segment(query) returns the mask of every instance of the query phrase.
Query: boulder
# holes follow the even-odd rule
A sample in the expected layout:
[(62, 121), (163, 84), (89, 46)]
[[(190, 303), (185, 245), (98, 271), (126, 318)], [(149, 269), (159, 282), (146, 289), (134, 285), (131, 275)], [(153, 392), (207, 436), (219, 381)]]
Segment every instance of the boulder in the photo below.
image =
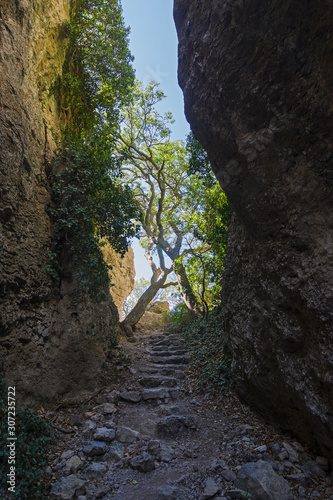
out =
[(293, 500), (293, 493), (287, 481), (282, 477), (277, 475), (271, 465), (261, 459), (255, 463), (251, 462), (244, 464), (241, 468), (234, 483), (236, 487), (250, 493), (257, 500)]
[(101, 427), (102, 428), (97, 428), (95, 432), (93, 437), (95, 441), (99, 441), (110, 442), (114, 440), (116, 435), (115, 429), (111, 428)]
[(50, 493), (50, 500), (71, 500), (75, 495), (79, 495), (80, 493), (84, 493), (84, 488), (86, 481), (81, 479), (74, 475), (70, 475), (66, 477), (63, 477), (56, 483), (52, 485)]
[(141, 472), (149, 472), (155, 469), (155, 464), (154, 457), (148, 453), (145, 452), (133, 458), (130, 463), (131, 468), (137, 470)]
[(83, 452), (88, 456), (93, 457), (91, 456), (96, 456), (103, 455), (107, 450), (107, 445), (105, 442), (97, 441), (92, 441), (85, 443), (83, 446)]
[(116, 437), (119, 442), (126, 444), (130, 444), (136, 441), (139, 437), (139, 433), (127, 427), (121, 426), (123, 427), (118, 427), (116, 431)]

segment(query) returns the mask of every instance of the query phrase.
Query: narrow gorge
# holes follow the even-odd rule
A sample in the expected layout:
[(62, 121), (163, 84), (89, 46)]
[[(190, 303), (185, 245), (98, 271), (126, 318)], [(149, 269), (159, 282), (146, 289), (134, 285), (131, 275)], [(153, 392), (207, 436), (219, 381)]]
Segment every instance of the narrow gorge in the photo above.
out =
[[(174, 0), (173, 14), (178, 37), (178, 80), (184, 96), (185, 114), (204, 159), (204, 168), (191, 186), (185, 140), (167, 144), (165, 158), (144, 143), (137, 131), (153, 123), (158, 129), (157, 145), (170, 140), (170, 116), (162, 119), (153, 111), (163, 93), (154, 82), (146, 91), (136, 82), (119, 0), (0, 0), (0, 386), (16, 387), (16, 404), (49, 424), (53, 440), (37, 486), (45, 486), (48, 496), (6, 496), (1, 478), (0, 497), (26, 499), (180, 500), (250, 498), (264, 500), (333, 499), (333, 170), (332, 166), (333, 94), (333, 0), (272, 0), (268, 6), (259, 0)], [(93, 232), (86, 246), (114, 232), (114, 243), (97, 245), (110, 280), (95, 297), (82, 290), (77, 262), (86, 263), (79, 243), (75, 256), (66, 253), (67, 233), (62, 236), (59, 255), (54, 254), (57, 215), (54, 198), (55, 160), (61, 151), (65, 160), (56, 167), (61, 174), (74, 157), (68, 147), (73, 118), (78, 119), (74, 144), (78, 145), (74, 174), (91, 161), (110, 163), (101, 184), (94, 185), (94, 197), (106, 200), (99, 185), (118, 186), (111, 194), (112, 207), (92, 206)], [(142, 309), (140, 318), (126, 330), (121, 308), (135, 285), (134, 253), (122, 243), (136, 236), (143, 241), (153, 275), (148, 284), (159, 292), (175, 285), (182, 310), (164, 300)], [(208, 249), (204, 245), (212, 235), (223, 248), (213, 272), (203, 266)], [(81, 20), (90, 32), (82, 37), (80, 51), (68, 51), (78, 28), (73, 12), (86, 8)], [(203, 279), (189, 256), (198, 257), (191, 245), (199, 233)], [(116, 8), (109, 20), (116, 39), (105, 36), (103, 15), (105, 7)], [(72, 105), (66, 105), (68, 66), (72, 71)], [(118, 166), (132, 161), (132, 185)], [(56, 279), (52, 274), (51, 259), (64, 262)], [(218, 294), (208, 307), (205, 297), (218, 282)], [(103, 42), (114, 56), (113, 65), (104, 61)], [(91, 131), (97, 147), (86, 160)], [(96, 223), (95, 214), (108, 213), (105, 225)], [(188, 219), (197, 224), (188, 238), (185, 228)], [(200, 226), (200, 209), (213, 225)], [(146, 213), (134, 195), (135, 190), (148, 206)], [(84, 192), (80, 183), (74, 186), (74, 199)], [(197, 277), (199, 284), (195, 295), (188, 292)], [(180, 209), (187, 186), (192, 195)], [(83, 80), (75, 79), (87, 61)], [(87, 92), (81, 101), (75, 101), (77, 91)], [(90, 44), (94, 35), (98, 41), (90, 53)], [(0, 393), (5, 419), (8, 410)], [(2, 421), (2, 443), (7, 423)], [(0, 461), (8, 456), (0, 448)], [(91, 114), (80, 121), (87, 108)], [(83, 226), (74, 224), (77, 235)], [(97, 16), (93, 29), (88, 23)]]

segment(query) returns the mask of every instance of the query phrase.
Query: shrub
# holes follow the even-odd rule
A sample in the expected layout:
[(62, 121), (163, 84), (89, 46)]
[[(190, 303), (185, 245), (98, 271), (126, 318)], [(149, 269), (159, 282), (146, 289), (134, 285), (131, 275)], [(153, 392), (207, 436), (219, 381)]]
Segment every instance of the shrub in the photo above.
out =
[[(14, 498), (19, 498), (20, 500), (39, 499), (45, 498), (43, 491), (43, 485), (40, 481), (40, 469), (46, 464), (47, 450), (51, 440), (50, 433), (50, 426), (47, 421), (41, 417), (36, 415), (30, 410), (21, 409), (16, 411), (16, 429), (15, 434), (17, 438), (15, 442), (15, 468), (16, 484)], [(4, 489), (8, 490), (7, 477), (9, 470), (8, 457), (9, 451), (7, 438), (8, 424), (8, 418), (7, 395), (3, 380), (1, 380), (0, 395), (0, 463), (1, 485)]]
[(223, 337), (222, 320), (220, 311), (212, 311), (207, 319), (199, 318), (189, 321), (178, 321), (185, 316), (176, 314), (177, 326), (191, 353), (192, 357), (190, 366), (196, 377), (200, 388), (208, 388), (221, 390), (225, 390), (231, 378), (230, 368), (231, 366), (231, 354)]

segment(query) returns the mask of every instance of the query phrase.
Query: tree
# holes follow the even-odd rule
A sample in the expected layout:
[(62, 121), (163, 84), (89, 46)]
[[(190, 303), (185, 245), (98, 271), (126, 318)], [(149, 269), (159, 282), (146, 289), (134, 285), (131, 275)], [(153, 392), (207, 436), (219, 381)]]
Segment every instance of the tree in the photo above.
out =
[(231, 217), (231, 208), (226, 197), (213, 173), (207, 153), (190, 131), (186, 139), (186, 148), (189, 155), (188, 171), (192, 179), (192, 185), (191, 196), (195, 198), (189, 202), (195, 204), (199, 195), (200, 199), (194, 222), (194, 233), (197, 239), (202, 242), (202, 248), (192, 252), (186, 263), (188, 274), (193, 287), (200, 297), (205, 313), (220, 301), (220, 296), (228, 236), (228, 228)]
[[(155, 107), (165, 96), (155, 82), (151, 82), (145, 90), (139, 82), (134, 92), (132, 104), (122, 113), (122, 124), (119, 130), (118, 140), (116, 148), (120, 159), (124, 162), (124, 170), (127, 181), (133, 191), (135, 200), (140, 211), (146, 258), (152, 270), (151, 283), (134, 308), (123, 321), (123, 326), (131, 330), (143, 314), (147, 306), (159, 289), (178, 284), (183, 299), (191, 314), (197, 314), (198, 302), (186, 273), (182, 257), (191, 250), (184, 246), (186, 234), (192, 230), (192, 221), (197, 207), (183, 202), (190, 191), (190, 178), (187, 172), (187, 153), (183, 141), (171, 141), (169, 125), (173, 122), (171, 113), (160, 115)], [(167, 278), (174, 271), (178, 282), (167, 282)], [(151, 255), (154, 249), (160, 263), (157, 267)], [(170, 259), (172, 265), (166, 266), (165, 256)]]
[[(169, 127), (173, 122), (172, 115), (168, 113), (161, 115), (157, 109), (157, 105), (165, 96), (156, 83), (152, 82), (145, 88), (137, 81), (131, 104), (123, 111), (116, 144), (117, 158), (122, 161), (125, 178), (132, 191), (141, 216), (140, 220), (142, 228), (141, 241), (145, 249), (145, 254), (152, 271), (152, 277), (149, 285), (122, 323), (129, 333), (144, 313), (145, 309), (158, 290), (178, 284), (182, 298), (189, 312), (193, 316), (202, 313), (207, 314), (213, 286), (209, 282), (213, 277), (213, 263), (217, 256), (217, 245), (214, 250), (209, 236), (224, 227), (225, 219), (219, 228), (214, 223), (216, 213), (209, 203), (214, 199), (215, 207), (226, 205), (226, 199), (212, 173), (205, 153), (193, 137), (187, 150), (183, 141), (171, 141)], [(177, 282), (168, 281), (168, 277), (174, 271)], [(200, 172), (196, 172), (199, 157)], [(158, 265), (154, 262), (153, 254), (158, 260)]]

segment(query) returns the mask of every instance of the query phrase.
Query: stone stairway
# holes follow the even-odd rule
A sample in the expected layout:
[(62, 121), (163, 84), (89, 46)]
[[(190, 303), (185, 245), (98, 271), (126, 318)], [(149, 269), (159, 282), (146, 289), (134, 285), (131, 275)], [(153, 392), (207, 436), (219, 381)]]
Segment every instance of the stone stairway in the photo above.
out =
[[(222, 395), (220, 402), (209, 394), (203, 394), (193, 389), (186, 371), (190, 357), (181, 338), (175, 334), (148, 334), (135, 344), (124, 344), (133, 358), (125, 383), (120, 388), (107, 387), (95, 400), (92, 406), (82, 414), (81, 423), (74, 426), (75, 433), (65, 436), (61, 450), (45, 472), (50, 478), (52, 486), (49, 499), (54, 500), (88, 499), (117, 500), (224, 500), (250, 498), (246, 488), (250, 488), (257, 500), (294, 500), (306, 498), (333, 499), (330, 478), (327, 474), (329, 467), (326, 460), (317, 456), (317, 462), (298, 444), (270, 429), (252, 413), (243, 407), (234, 396)], [(75, 422), (81, 421), (78, 415)]]

